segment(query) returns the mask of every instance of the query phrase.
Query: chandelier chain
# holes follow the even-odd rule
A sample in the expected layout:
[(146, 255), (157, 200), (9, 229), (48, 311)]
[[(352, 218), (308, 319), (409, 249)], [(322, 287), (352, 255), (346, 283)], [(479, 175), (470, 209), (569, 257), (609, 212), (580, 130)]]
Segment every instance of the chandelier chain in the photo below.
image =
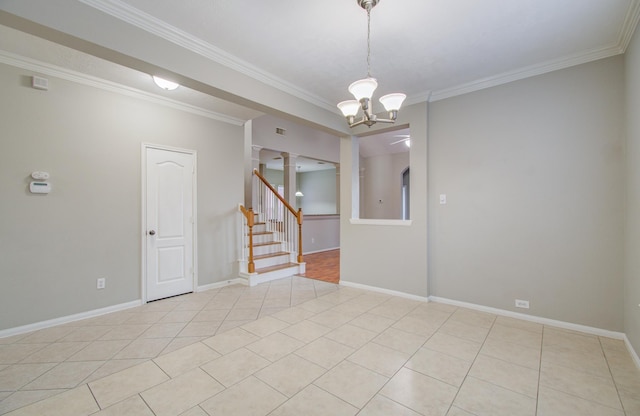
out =
[(370, 57), (371, 53), (370, 40), (370, 17), (371, 7), (367, 7), (367, 23), (368, 21), (367, 28), (367, 73), (369, 78), (371, 78), (371, 62)]

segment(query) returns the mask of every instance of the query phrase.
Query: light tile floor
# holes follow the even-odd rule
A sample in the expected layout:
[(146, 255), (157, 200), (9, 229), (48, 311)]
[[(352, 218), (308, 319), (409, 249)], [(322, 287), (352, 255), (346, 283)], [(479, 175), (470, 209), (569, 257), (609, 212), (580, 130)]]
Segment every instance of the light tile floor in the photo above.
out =
[(623, 342), (437, 303), (427, 303), (295, 277), (250, 288), (239, 285), (163, 300), (125, 311), (0, 340), (0, 414), (23, 415), (231, 416), (236, 415), (357, 415), (539, 416), (640, 415), (640, 375)]

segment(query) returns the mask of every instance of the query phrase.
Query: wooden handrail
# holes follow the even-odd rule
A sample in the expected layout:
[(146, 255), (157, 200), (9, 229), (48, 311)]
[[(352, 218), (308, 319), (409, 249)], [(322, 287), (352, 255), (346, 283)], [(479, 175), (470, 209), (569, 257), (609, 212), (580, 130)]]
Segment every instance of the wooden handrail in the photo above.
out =
[(269, 188), (272, 192), (283, 204), (292, 214), (296, 217), (298, 226), (298, 254), (297, 259), (299, 263), (303, 263), (302, 246), (302, 231), (303, 215), (301, 207), (296, 211), (259, 172), (256, 168), (253, 172), (260, 180), (263, 184)]
[(259, 172), (257, 169), (252, 170), (256, 176), (260, 179), (262, 183), (268, 187), (273, 193), (287, 208), (292, 214), (298, 218), (298, 223), (301, 223), (302, 219), (298, 217), (298, 213), (302, 211), (300, 210), (297, 212), (277, 191)]

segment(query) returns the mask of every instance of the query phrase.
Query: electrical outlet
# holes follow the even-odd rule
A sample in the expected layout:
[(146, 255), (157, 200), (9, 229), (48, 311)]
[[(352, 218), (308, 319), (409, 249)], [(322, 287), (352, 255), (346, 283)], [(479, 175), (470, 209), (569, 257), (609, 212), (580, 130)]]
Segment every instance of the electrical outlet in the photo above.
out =
[(440, 204), (444, 204), (443, 205), (447, 203), (446, 198), (446, 194), (440, 194), (439, 196), (439, 200)]
[(315, 237), (314, 239), (312, 236), (311, 241), (312, 244), (315, 243)]
[(97, 289), (104, 289), (106, 286), (106, 278), (98, 278), (97, 281)]
[(522, 300), (516, 299), (515, 302), (515, 306), (519, 308), (529, 309), (529, 301), (527, 300)]

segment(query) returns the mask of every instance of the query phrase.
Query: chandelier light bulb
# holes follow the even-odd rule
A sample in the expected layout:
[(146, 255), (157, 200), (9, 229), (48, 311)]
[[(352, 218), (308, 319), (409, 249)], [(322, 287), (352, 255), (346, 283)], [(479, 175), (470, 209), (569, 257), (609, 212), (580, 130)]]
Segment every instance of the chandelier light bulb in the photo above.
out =
[(402, 93), (392, 93), (381, 97), (379, 100), (383, 105), (388, 112), (394, 111), (398, 111), (406, 97), (406, 95)]
[(354, 82), (350, 85), (348, 89), (351, 94), (353, 94), (356, 100), (359, 101), (365, 98), (370, 100), (372, 96), (378, 85), (376, 79), (369, 77)]
[(346, 100), (348, 101), (344, 101), (340, 102), (337, 106), (342, 112), (345, 117), (355, 117), (360, 107), (360, 103), (358, 101), (354, 100)]

